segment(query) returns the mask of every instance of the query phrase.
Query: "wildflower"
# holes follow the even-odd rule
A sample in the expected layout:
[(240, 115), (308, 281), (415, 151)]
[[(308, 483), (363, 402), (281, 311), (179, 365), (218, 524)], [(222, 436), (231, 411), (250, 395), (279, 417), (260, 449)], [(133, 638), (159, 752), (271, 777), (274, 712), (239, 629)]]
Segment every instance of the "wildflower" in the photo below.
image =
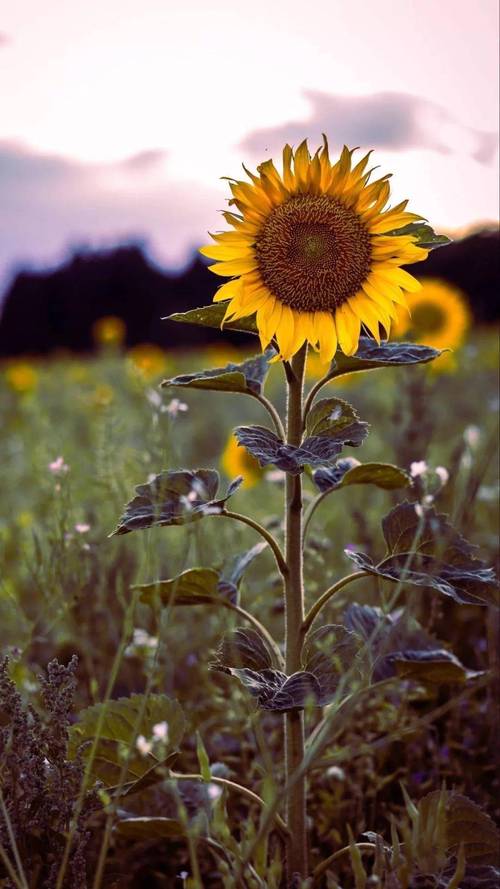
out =
[(449, 473), (446, 468), (442, 466), (438, 466), (434, 470), (440, 481), (442, 487), (448, 483), (449, 477)]
[(128, 353), (128, 358), (134, 370), (147, 380), (158, 378), (161, 374), (165, 372), (167, 365), (167, 359), (163, 350), (159, 347), (153, 344), (144, 343), (133, 347)]
[(98, 344), (106, 346), (119, 345), (124, 341), (126, 333), (126, 325), (122, 318), (110, 315), (99, 318), (93, 325), (92, 330), (94, 341)]
[(69, 470), (70, 467), (64, 461), (64, 457), (60, 456), (55, 460), (48, 464), (48, 468), (53, 475), (60, 476), (66, 474)]
[(423, 518), (424, 514), (424, 507), (419, 503), (415, 503), (414, 506), (415, 512), (419, 518)]
[(87, 533), (90, 529), (90, 525), (86, 523), (77, 523), (74, 527), (75, 531), (79, 534), (83, 534)]
[(222, 792), (221, 787), (216, 784), (212, 782), (208, 784), (207, 790), (207, 794), (210, 800), (215, 801), (219, 798)]
[(29, 393), (36, 389), (38, 382), (38, 375), (34, 367), (26, 361), (14, 361), (6, 368), (6, 382), (15, 393), (22, 394)]
[(188, 412), (188, 406), (177, 398), (173, 398), (166, 407), (166, 411), (172, 418), (176, 418), (179, 412)]
[(243, 487), (250, 488), (256, 485), (263, 476), (263, 470), (256, 459), (244, 448), (239, 446), (233, 435), (231, 434), (224, 449), (221, 460), (222, 466), (226, 475), (230, 478), (240, 475), (244, 478)]
[(294, 152), (287, 144), (283, 152), (283, 173), (279, 173), (271, 159), (259, 165), (257, 176), (248, 173), (252, 182), (232, 181), (230, 185), (235, 212), (224, 212), (224, 218), (235, 230), (212, 235), (215, 244), (201, 248), (202, 254), (217, 261), (210, 268), (214, 273), (232, 279), (219, 288), (215, 301), (229, 300), (224, 319), (228, 321), (255, 314), (263, 350), (276, 337), (281, 359), (290, 359), (307, 341), (317, 350), (325, 363), (332, 359), (339, 344), (344, 354), (353, 355), (357, 350), (362, 323), (380, 343), (380, 324), (387, 333), (396, 314), (394, 304), (407, 305), (403, 291), (418, 291), (422, 285), (400, 266), (427, 258), (427, 250), (418, 247), (412, 235), (393, 235), (397, 230), (422, 217), (406, 211), (407, 200), (390, 209), (386, 208), (390, 193), (388, 174), (369, 184), (370, 171), (366, 172), (369, 153), (352, 168), (353, 151), (345, 146), (337, 163), (330, 162), (327, 139), (312, 159), (305, 140)]
[(135, 746), (141, 755), (146, 756), (152, 751), (153, 746), (152, 742), (147, 740), (144, 735), (141, 734), (137, 737)]
[(345, 772), (341, 767), (337, 766), (332, 766), (327, 769), (326, 773), (327, 777), (333, 780), (341, 782), (345, 781), (346, 775), (345, 777)]
[(475, 450), (479, 443), (481, 436), (481, 430), (475, 425), (470, 425), (464, 430), (463, 437), (465, 442), (471, 450)]
[(417, 461), (411, 463), (410, 468), (410, 473), (413, 478), (416, 478), (426, 474), (428, 467), (426, 461)]
[[(471, 323), (471, 315), (464, 294), (448, 283), (437, 279), (423, 279), (421, 288), (418, 292), (410, 294), (407, 301), (409, 311), (397, 309), (397, 318), (393, 330), (396, 336), (403, 336), (437, 349), (456, 349), (462, 345)], [(436, 367), (443, 367), (443, 362), (450, 368), (454, 367), (452, 355), (441, 358)]]
[(158, 638), (154, 636), (149, 635), (144, 629), (139, 628), (135, 628), (133, 632), (133, 644), (138, 647), (143, 647), (153, 649), (157, 648), (158, 642)]
[(91, 403), (94, 407), (101, 408), (107, 407), (114, 400), (114, 391), (112, 387), (104, 383), (95, 387), (90, 399)]
[(167, 721), (163, 721), (154, 725), (152, 730), (153, 734), (153, 738), (157, 741), (166, 742), (168, 739), (168, 732), (169, 730)]

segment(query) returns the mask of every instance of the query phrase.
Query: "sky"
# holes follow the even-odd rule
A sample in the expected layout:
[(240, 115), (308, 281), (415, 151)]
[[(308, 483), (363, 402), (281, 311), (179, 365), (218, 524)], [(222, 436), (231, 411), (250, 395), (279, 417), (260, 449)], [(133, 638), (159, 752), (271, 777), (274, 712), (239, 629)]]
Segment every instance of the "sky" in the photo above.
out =
[(498, 218), (498, 16), (496, 0), (377, 0), (307, 0), (86, 0), (0, 0), (0, 294), (18, 267), (40, 268), (60, 262), (74, 247), (106, 247), (136, 238), (146, 243), (153, 259), (164, 266), (181, 267), (208, 232), (225, 227), (219, 211), (225, 208), (228, 189), (224, 176), (242, 178), (241, 162), (251, 167), (272, 156), (276, 161), (286, 140), (296, 145), (307, 136), (315, 149), (325, 131), (334, 150), (345, 144), (375, 149), (373, 157), (382, 172), (393, 171), (394, 202), (409, 196), (411, 207), (447, 232)]

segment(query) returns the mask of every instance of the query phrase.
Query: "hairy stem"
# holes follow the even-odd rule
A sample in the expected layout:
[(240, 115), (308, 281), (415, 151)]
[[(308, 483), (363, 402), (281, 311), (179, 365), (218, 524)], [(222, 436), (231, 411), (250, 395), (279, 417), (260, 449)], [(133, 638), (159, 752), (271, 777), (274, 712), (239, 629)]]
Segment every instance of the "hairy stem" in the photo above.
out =
[[(286, 479), (285, 502), (285, 556), (288, 572), (285, 578), (285, 651), (286, 671), (289, 675), (301, 669), (302, 627), (304, 616), (303, 561), (302, 542), (302, 484), (300, 475), (293, 476), (288, 474)], [(306, 785), (305, 776), (287, 789), (287, 825), (291, 835), (287, 854), (288, 879), (290, 886), (297, 873), (304, 880), (307, 876), (306, 795)], [(300, 444), (302, 433), (302, 410), (303, 384), (306, 349), (305, 345), (292, 359), (291, 374), (287, 374), (288, 392), (287, 415), (287, 442), (295, 446)], [(304, 717), (302, 711), (292, 710), (285, 715), (285, 729), (286, 781), (290, 779), (300, 765), (304, 755)]]
[(265, 409), (266, 409), (272, 420), (278, 437), (284, 440), (286, 436), (285, 431), (280, 416), (273, 403), (261, 393), (255, 392), (251, 392), (252, 396), (262, 404)]

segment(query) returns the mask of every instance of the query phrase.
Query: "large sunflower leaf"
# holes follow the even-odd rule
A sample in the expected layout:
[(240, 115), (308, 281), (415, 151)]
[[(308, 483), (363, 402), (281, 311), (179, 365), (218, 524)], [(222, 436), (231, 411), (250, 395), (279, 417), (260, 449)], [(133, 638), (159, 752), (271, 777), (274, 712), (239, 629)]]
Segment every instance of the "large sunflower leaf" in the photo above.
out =
[(302, 445), (304, 448), (309, 439), (321, 436), (325, 436), (338, 442), (342, 445), (346, 444), (357, 447), (361, 445), (368, 434), (369, 426), (366, 422), (360, 420), (357, 412), (353, 406), (343, 399), (339, 398), (329, 398), (318, 401), (308, 413), (306, 421), (306, 438)]
[(401, 236), (410, 235), (416, 238), (416, 245), (429, 250), (444, 246), (451, 243), (451, 239), (444, 235), (436, 234), (431, 226), (425, 223), (414, 222), (408, 224), (401, 228), (384, 233), (387, 236)]
[(447, 683), (463, 683), (467, 680), (477, 677), (480, 673), (468, 670), (452, 652), (442, 648), (436, 649), (395, 651), (386, 658), (395, 666), (396, 672), (401, 677), (434, 684)]
[(423, 522), (415, 510), (415, 504), (406, 501), (395, 508), (381, 521), (389, 555), (376, 565), (365, 553), (346, 551), (346, 555), (362, 570), (394, 582), (401, 582), (416, 586), (434, 589), (461, 604), (498, 604), (499, 598), (498, 584), (493, 570), (474, 556), (477, 548), (468, 542), (448, 521), (446, 515), (438, 514), (433, 508), (425, 510)]
[(372, 484), (382, 489), (391, 490), (411, 485), (411, 479), (407, 472), (391, 464), (383, 463), (361, 463), (354, 458), (345, 458), (340, 460), (332, 467), (321, 467), (313, 472), (313, 479), (320, 492), (324, 493), (355, 484)]
[(432, 856), (435, 833), (434, 827), (441, 820), (444, 834), (442, 842), (448, 855), (457, 855), (459, 849), (462, 844), (467, 862), (478, 866), (494, 866), (499, 864), (500, 850), (500, 832), (489, 815), (474, 802), (466, 797), (453, 791), (442, 790), (431, 792), (421, 799), (417, 806), (419, 814), (419, 848), (427, 857)]
[[(221, 328), (224, 316), (227, 308), (228, 302), (219, 302), (193, 309), (183, 313), (174, 313), (161, 319), (164, 320), (195, 324), (212, 328)], [(243, 318), (236, 321), (231, 321), (224, 324), (225, 329), (248, 333), (259, 334), (254, 317)]]
[(353, 356), (346, 356), (339, 349), (336, 354), (327, 378), (332, 379), (344, 374), (370, 370), (387, 367), (408, 366), (429, 362), (439, 357), (441, 351), (430, 347), (413, 343), (385, 342), (379, 345), (372, 339), (368, 337), (360, 337), (357, 353)]
[(151, 583), (138, 585), (134, 588), (140, 590), (140, 599), (143, 603), (153, 605), (157, 600), (164, 606), (172, 606), (206, 604), (215, 604), (224, 598), (220, 593), (219, 587), (220, 579), (220, 573), (214, 569), (197, 567), (186, 570), (174, 578), (162, 580)]
[(361, 641), (359, 636), (342, 625), (325, 625), (307, 635), (303, 652), (303, 666), (305, 671), (314, 675), (318, 682), (320, 689), (320, 705), (328, 704), (334, 696), (342, 676), (353, 666)]
[[(121, 780), (125, 757), (127, 760), (123, 781), (122, 792), (129, 792), (135, 783), (142, 779), (144, 787), (162, 778), (156, 776), (156, 769), (163, 765), (167, 765), (177, 752), (185, 730), (185, 721), (183, 711), (177, 702), (162, 694), (150, 694), (146, 700), (143, 694), (135, 694), (128, 698), (123, 698), (92, 706), (81, 711), (78, 722), (70, 728), (68, 752), (71, 759), (81, 752), (85, 760), (89, 755), (100, 725), (99, 736), (92, 765), (92, 775), (110, 788)], [(155, 754), (155, 748), (144, 754), (131, 746), (138, 734), (148, 739), (153, 737), (153, 726), (164, 722), (168, 725), (167, 740), (161, 744), (161, 758)]]
[(224, 367), (205, 370), (189, 374), (180, 375), (162, 382), (162, 387), (177, 387), (214, 390), (248, 394), (261, 394), (263, 390), (265, 379), (269, 370), (270, 360), (275, 354), (274, 350), (267, 350), (266, 352), (255, 356), (239, 364), (229, 363)]
[(274, 668), (278, 666), (275, 653), (265, 638), (256, 630), (252, 628), (239, 628), (223, 636), (216, 653), (216, 659), (212, 665), (214, 669), (228, 672), (233, 668), (247, 668), (253, 671), (260, 671)]
[(200, 469), (200, 470), (165, 471), (154, 477), (150, 482), (136, 487), (137, 496), (128, 503), (116, 529), (110, 536), (125, 534), (135, 530), (159, 526), (181, 525), (200, 519), (206, 515), (222, 512), (227, 501), (239, 487), (243, 480), (240, 476), (231, 483), (224, 497), (216, 498), (219, 485), (219, 473), (215, 470)]
[(260, 426), (246, 426), (235, 428), (234, 433), (240, 445), (244, 446), (259, 462), (262, 467), (271, 464), (282, 470), (291, 474), (299, 474), (306, 465), (317, 466), (328, 462), (337, 457), (345, 445), (357, 447), (362, 444), (368, 433), (369, 428), (368, 424), (360, 420), (356, 411), (349, 403), (339, 398), (320, 400), (308, 414), (306, 426), (306, 436), (299, 447), (286, 443), (268, 428)]

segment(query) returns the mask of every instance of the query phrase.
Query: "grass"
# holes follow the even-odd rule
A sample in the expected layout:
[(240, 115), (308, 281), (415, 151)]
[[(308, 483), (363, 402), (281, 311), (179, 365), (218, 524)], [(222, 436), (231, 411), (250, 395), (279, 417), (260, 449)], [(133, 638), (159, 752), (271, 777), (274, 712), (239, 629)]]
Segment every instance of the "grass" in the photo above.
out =
[[(47, 714), (38, 677), (54, 657), (66, 665), (74, 653), (78, 656), (72, 720), (89, 705), (137, 693), (166, 694), (182, 703), (188, 725), (175, 771), (193, 774), (200, 770), (195, 734), (198, 730), (219, 778), (244, 783), (266, 799), (272, 798), (281, 741), (281, 719), (270, 712), (259, 714), (241, 685), (208, 668), (223, 632), (240, 622), (230, 611), (208, 607), (165, 609), (160, 618), (150, 607), (133, 602), (132, 585), (175, 576), (190, 566), (224, 567), (232, 555), (245, 552), (259, 539), (250, 527), (209, 518), (184, 528), (155, 529), (112, 539), (108, 537), (135, 487), (163, 469), (220, 467), (220, 457), (232, 428), (240, 423), (268, 423), (261, 406), (242, 396), (157, 388), (162, 376), (194, 370), (222, 356), (191, 354), (169, 356), (164, 366), (142, 368), (111, 349), (89, 359), (60, 358), (5, 366), (0, 406), (2, 420), (0, 556), (0, 647), (10, 658), (10, 672), (24, 701)], [(494, 780), (492, 747), (498, 726), (492, 705), (494, 686), (484, 682), (476, 688), (410, 688), (403, 706), (398, 696), (371, 700), (340, 723), (310, 780), (313, 860), (318, 863), (349, 842), (347, 824), (357, 839), (365, 829), (388, 835), (390, 816), (403, 817), (402, 780), (414, 800), (447, 783), (498, 816), (498, 787)], [(450, 476), (436, 503), (479, 548), (481, 557), (490, 564), (497, 558), (498, 490), (494, 459), (498, 428), (495, 339), (492, 330), (477, 330), (459, 355), (457, 370), (445, 372), (381, 370), (340, 381), (334, 392), (351, 401), (374, 430), (360, 450), (346, 452), (362, 460), (393, 462), (406, 467), (415, 460), (446, 467)], [(155, 838), (130, 839), (115, 832), (116, 807), (94, 813), (86, 853), (88, 886), (149, 887), (196, 885), (196, 873), (206, 886), (231, 886), (231, 866), (211, 843)], [(307, 608), (328, 586), (353, 569), (342, 551), (350, 545), (372, 554), (383, 552), (379, 518), (404, 495), (361, 486), (338, 492), (319, 507), (313, 519), (306, 554)], [(198, 825), (211, 823), (211, 836), (237, 856), (252, 843), (260, 819), (258, 809), (231, 789), (207, 798), (206, 786), (193, 779), (182, 796), (157, 784), (123, 805), (128, 815), (171, 815)], [(495, 611), (460, 605), (421, 590), (403, 593), (402, 602), (472, 670), (487, 671), (496, 666)], [(281, 638), (283, 621), (279, 575), (267, 551), (254, 560), (241, 588), (241, 604)], [(233, 499), (231, 508), (255, 517), (270, 529), (280, 513), (283, 490), (279, 477), (245, 489)], [(367, 577), (337, 594), (325, 613), (334, 624), (350, 600), (379, 605), (387, 591)], [(280, 857), (275, 838), (268, 849), (261, 841), (252, 860), (256, 877), (270, 887), (279, 885)], [(282, 405), (280, 367), (273, 369), (267, 392)], [(347, 856), (339, 860), (344, 885), (354, 885)], [(189, 410), (171, 403), (177, 397)]]

